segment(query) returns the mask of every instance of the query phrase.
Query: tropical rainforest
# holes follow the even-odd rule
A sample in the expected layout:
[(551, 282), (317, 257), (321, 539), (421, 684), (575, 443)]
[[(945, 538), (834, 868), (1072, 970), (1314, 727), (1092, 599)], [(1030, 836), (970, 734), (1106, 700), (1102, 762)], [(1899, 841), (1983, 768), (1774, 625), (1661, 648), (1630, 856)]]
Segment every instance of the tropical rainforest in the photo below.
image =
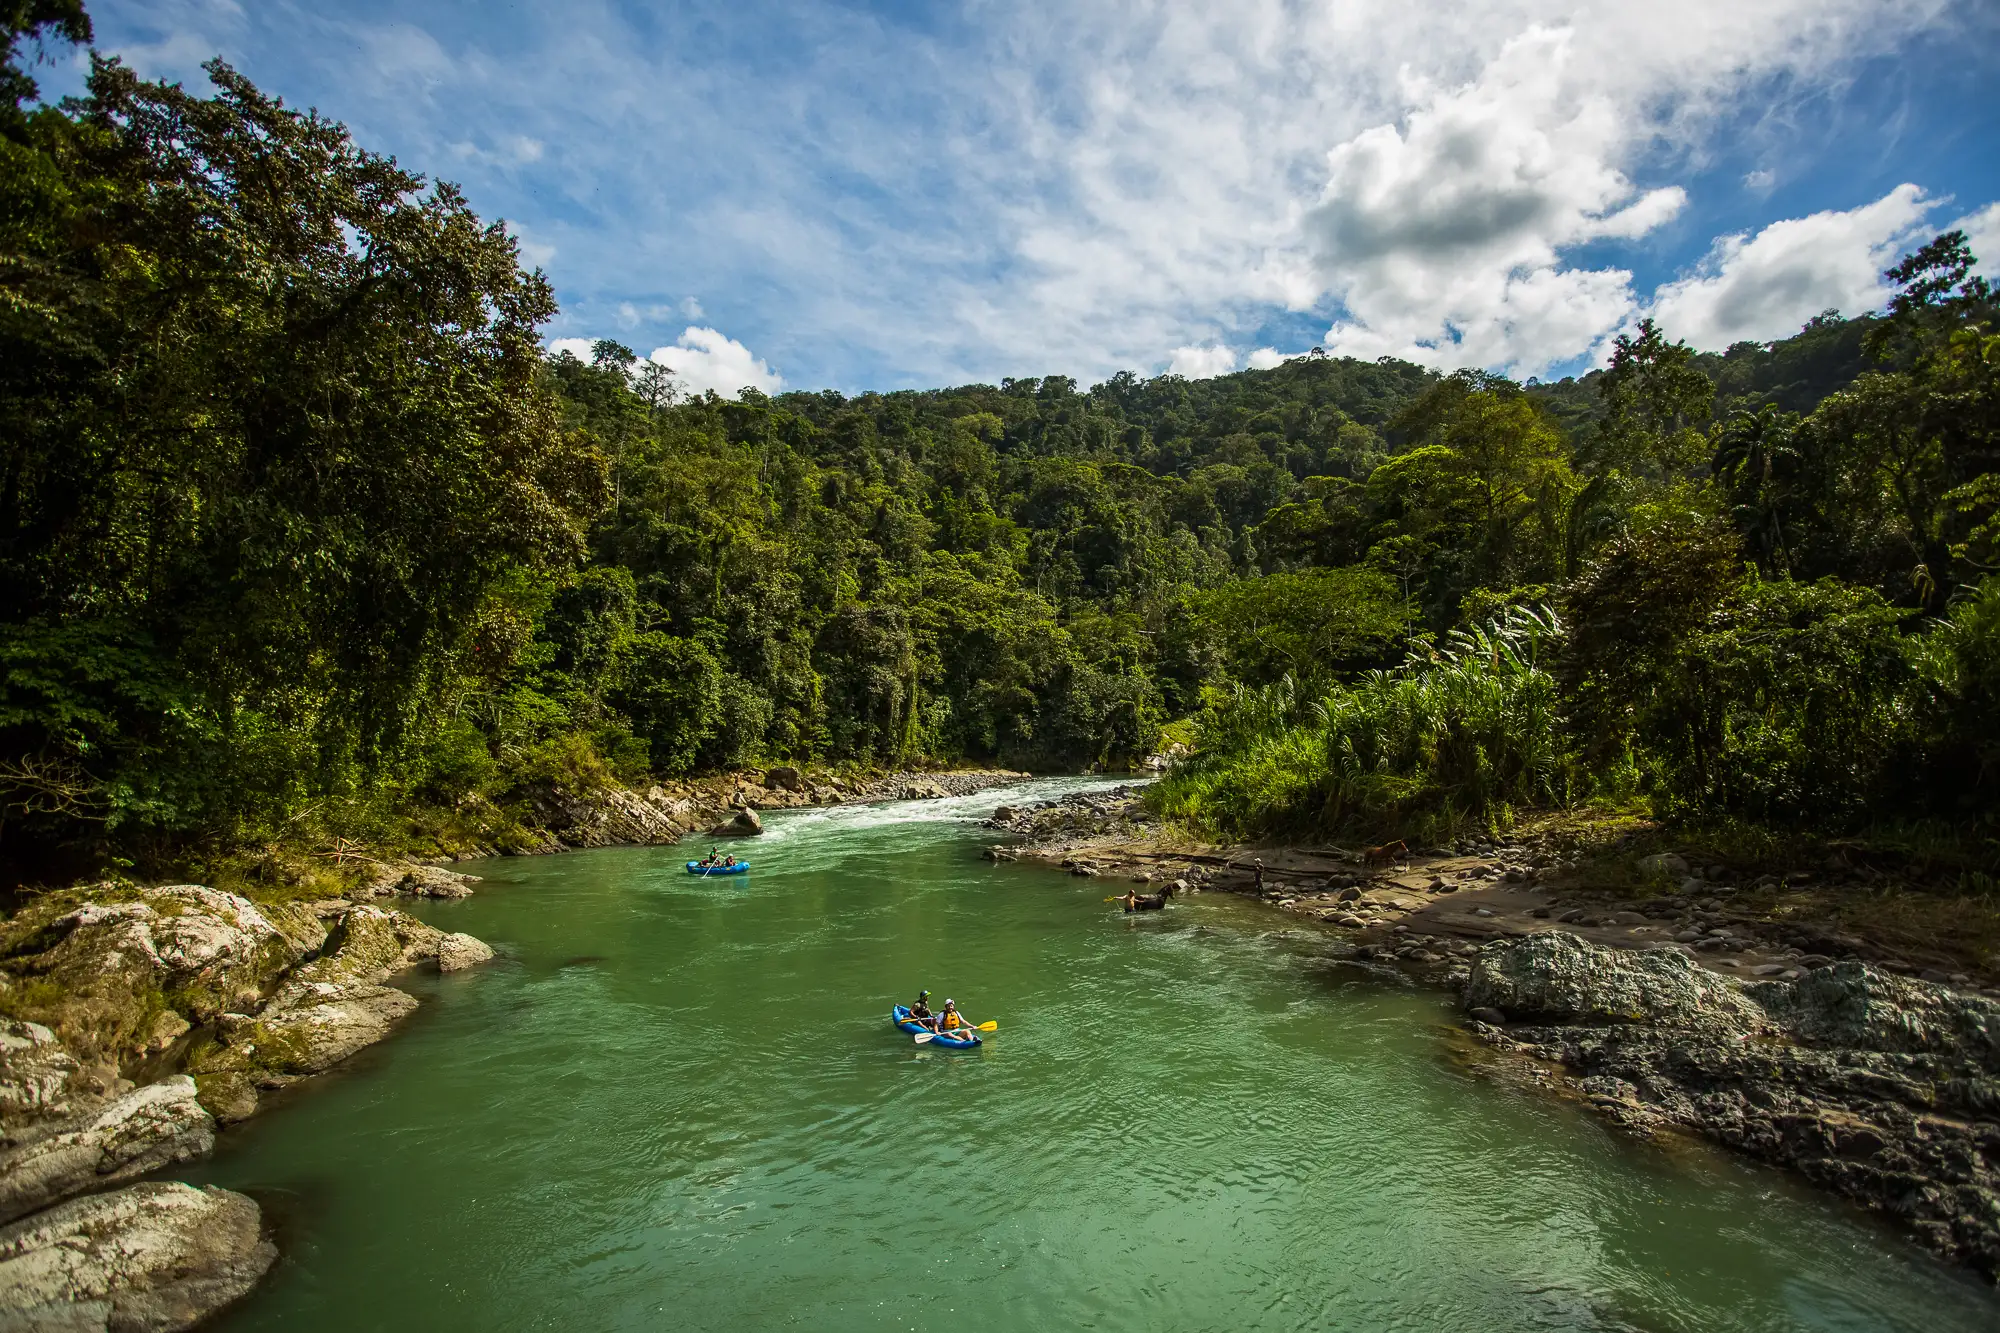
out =
[(459, 192), (356, 145), (339, 123), (283, 105), (219, 62), (199, 93), (94, 59), (85, 95), (48, 104), (30, 76), (37, 51), (91, 36), (78, 0), (12, 0), (0, 111), (0, 856), (15, 883), (123, 865), (160, 870), (281, 842), (505, 843), (535, 794), (782, 763), (867, 768), (965, 761), (1068, 770), (1176, 756), (1154, 799), (1165, 813), (1211, 836), (1427, 835), (1528, 809), (1608, 803), (1660, 816), (1844, 832), (1901, 821), (1991, 848), (2000, 804), (2000, 343), (1993, 295), (1959, 233), (1941, 234), (1887, 274), (1896, 296), (1879, 315), (1818, 317), (1792, 338), (1699, 354), (1643, 321), (1589, 374), (1548, 384), (1313, 354), (1208, 381), (1120, 374), (1087, 389), (1060, 374), (921, 392), (688, 395), (664, 368), (606, 340), (586, 359), (544, 351), (553, 287)]

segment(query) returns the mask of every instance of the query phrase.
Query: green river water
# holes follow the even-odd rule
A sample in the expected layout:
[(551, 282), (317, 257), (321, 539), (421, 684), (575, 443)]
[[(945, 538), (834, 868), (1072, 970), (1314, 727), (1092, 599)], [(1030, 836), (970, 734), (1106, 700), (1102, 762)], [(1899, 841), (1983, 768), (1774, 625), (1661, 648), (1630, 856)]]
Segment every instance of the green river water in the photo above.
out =
[[(1330, 959), (1317, 929), (1226, 894), (1194, 896), (1166, 912), (1127, 917), (1101, 900), (1114, 885), (975, 857), (991, 807), (1080, 784), (1075, 779), (958, 800), (774, 814), (741, 879), (690, 879), (679, 848), (625, 849), (483, 863), (476, 897), (419, 909), (433, 924), (486, 938), (501, 958), (471, 973), (406, 981), (425, 1005), (399, 1035), (236, 1131), (192, 1178), (251, 1191), (276, 1221), (285, 1256), (261, 1289), (220, 1323), (227, 1330), (851, 1330), (1244, 1329), (1985, 1330), (2000, 1328), (2000, 1300), (1865, 1217), (1764, 1170), (1695, 1147), (1671, 1153), (1617, 1137), (1571, 1106), (1483, 1081), (1454, 1060), (1447, 1001), (1384, 973)], [(1002, 1026), (978, 1052), (937, 1053), (892, 1030), (886, 1010), (923, 986)]]

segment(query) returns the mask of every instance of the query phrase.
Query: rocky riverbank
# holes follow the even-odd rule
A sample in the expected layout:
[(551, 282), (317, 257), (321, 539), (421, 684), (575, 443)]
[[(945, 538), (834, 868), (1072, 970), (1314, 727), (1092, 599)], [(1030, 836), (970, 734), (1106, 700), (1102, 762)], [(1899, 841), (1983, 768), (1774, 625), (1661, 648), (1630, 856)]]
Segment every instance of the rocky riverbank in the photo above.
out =
[(1394, 967), (1456, 992), (1494, 1073), (1568, 1093), (1634, 1133), (1692, 1133), (1779, 1166), (1902, 1223), (1938, 1254), (2000, 1280), (2000, 962), (1975, 937), (1881, 936), (1857, 925), (1847, 894), (1880, 892), (1880, 878), (1837, 858), (1800, 872), (1758, 872), (1671, 851), (1637, 854), (1617, 838), (1581, 846), (1573, 833), (1499, 842), (1480, 839), (1435, 850), (1192, 846), (1169, 838), (1151, 819), (1136, 789), (1120, 788), (1022, 808), (998, 807), (988, 825), (1021, 840), (990, 847), (993, 858), (1041, 860), (1079, 875), (1253, 895), (1332, 932), (1331, 950), (1362, 965)]
[(510, 852), (550, 852), (621, 845), (665, 844), (704, 830), (717, 837), (754, 835), (760, 827), (755, 811), (966, 795), (1033, 776), (1025, 772), (991, 769), (912, 771), (861, 775), (779, 766), (638, 788), (602, 787), (575, 794), (549, 790), (536, 796), (531, 805), (537, 840), (526, 846), (503, 848), (475, 845), (454, 849), (454, 859), (468, 859)]
[(1631, 1130), (1692, 1132), (1783, 1167), (1901, 1223), (1942, 1257), (1972, 1265), (1990, 1281), (2000, 1279), (2000, 1001), (1848, 961), (1811, 968), (1795, 980), (1741, 981), (1711, 973), (1677, 950), (1610, 950), (1558, 932), (1487, 944), (1474, 956), (1462, 992), (1474, 1032), (1500, 1052), (1542, 1063), (1587, 1103)]
[[(340, 845), (326, 856), (336, 873), (277, 882), (267, 902), (201, 885), (98, 884), (36, 895), (0, 926), (0, 1329), (187, 1329), (249, 1291), (276, 1257), (254, 1200), (224, 1190), (137, 1179), (212, 1152), (218, 1126), (252, 1116), (272, 1094), (328, 1070), (391, 1033), (418, 1003), (388, 979), (416, 966), (454, 972), (492, 958), (491, 949), (471, 936), (442, 933), (388, 904), (394, 898), (460, 898), (473, 892), (478, 876)], [(719, 837), (757, 833), (759, 810), (964, 795), (1030, 776), (1000, 769), (851, 776), (777, 768), (636, 791), (616, 787), (538, 804), (546, 838), (533, 851), (669, 842), (704, 829)], [(299, 896), (332, 880), (339, 896)]]
[[(181, 1330), (248, 1292), (275, 1257), (254, 1201), (228, 1191), (132, 1179), (211, 1152), (218, 1124), (248, 1117), (274, 1092), (329, 1069), (392, 1031), (418, 1001), (384, 982), (418, 965), (455, 972), (493, 956), (478, 939), (441, 932), (394, 908), (347, 899), (265, 904), (200, 885), (139, 886), (112, 883), (41, 894), (0, 927), (0, 1206), (0, 1328)], [(384, 869), (362, 894), (463, 892), (468, 878), (432, 868)]]

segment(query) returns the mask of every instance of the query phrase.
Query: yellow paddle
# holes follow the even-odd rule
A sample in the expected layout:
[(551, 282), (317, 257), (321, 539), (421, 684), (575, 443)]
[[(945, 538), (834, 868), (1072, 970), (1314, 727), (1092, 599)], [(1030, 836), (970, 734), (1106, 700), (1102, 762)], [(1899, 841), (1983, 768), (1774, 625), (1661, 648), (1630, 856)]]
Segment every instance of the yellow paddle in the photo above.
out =
[(981, 1024), (963, 1029), (947, 1030), (947, 1034), (942, 1034), (935, 1032), (921, 1032), (914, 1035), (915, 1044), (921, 1045), (934, 1040), (941, 1035), (947, 1035), (951, 1031), (966, 1031), (991, 1032), (997, 1030), (997, 1021), (988, 1021)]

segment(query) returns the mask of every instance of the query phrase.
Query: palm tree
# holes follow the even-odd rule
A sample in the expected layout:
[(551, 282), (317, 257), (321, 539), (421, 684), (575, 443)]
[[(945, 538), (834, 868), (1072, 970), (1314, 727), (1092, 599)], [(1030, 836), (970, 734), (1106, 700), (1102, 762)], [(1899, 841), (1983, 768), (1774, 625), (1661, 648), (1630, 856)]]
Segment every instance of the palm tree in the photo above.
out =
[(1713, 474), (1730, 496), (1739, 526), (1755, 540), (1760, 552), (1760, 564), (1770, 573), (1790, 573), (1791, 559), (1785, 543), (1783, 512), (1799, 457), (1793, 443), (1800, 417), (1768, 403), (1754, 413), (1738, 410), (1720, 430), (1712, 465)]

